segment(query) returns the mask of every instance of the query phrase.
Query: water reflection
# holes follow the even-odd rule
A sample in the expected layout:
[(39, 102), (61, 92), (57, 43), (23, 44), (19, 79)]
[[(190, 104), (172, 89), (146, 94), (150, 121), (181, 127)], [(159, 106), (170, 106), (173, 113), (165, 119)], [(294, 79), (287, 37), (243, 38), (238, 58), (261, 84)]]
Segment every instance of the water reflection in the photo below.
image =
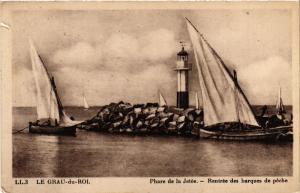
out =
[[(39, 135), (26, 133), (20, 133), (13, 135), (13, 177), (20, 177), (101, 177), (112, 176), (116, 177), (137, 176), (241, 176), (287, 176), (292, 175), (292, 144), (269, 144), (254, 142), (238, 142), (207, 140), (169, 136), (142, 136), (114, 135), (99, 133), (81, 131), (79, 130), (76, 137), (68, 136), (55, 136)], [(35, 120), (35, 109), (30, 109), (20, 109), (14, 111), (14, 129), (22, 128), (27, 125), (28, 120)], [(84, 119), (96, 113), (97, 109), (87, 113), (81, 113), (80, 108), (75, 116)]]
[(61, 136), (53, 136), (35, 135), (26, 133), (14, 135), (14, 146), (13, 175), (16, 177), (48, 177), (52, 176), (61, 177), (68, 177), (85, 176), (90, 177), (113, 176), (118, 176), (122, 177), (129, 176), (256, 176), (266, 175), (271, 176), (292, 175), (292, 144), (266, 144), (254, 142), (226, 142), (210, 140), (201, 140), (177, 137), (115, 135), (78, 131), (77, 137)]

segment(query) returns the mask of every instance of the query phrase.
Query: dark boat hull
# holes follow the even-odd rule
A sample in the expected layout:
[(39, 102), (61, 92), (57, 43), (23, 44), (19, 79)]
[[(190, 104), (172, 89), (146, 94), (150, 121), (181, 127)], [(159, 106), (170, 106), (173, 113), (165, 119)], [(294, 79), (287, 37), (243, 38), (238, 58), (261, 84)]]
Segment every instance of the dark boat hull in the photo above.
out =
[(32, 133), (40, 134), (55, 135), (75, 135), (76, 133), (76, 125), (74, 126), (65, 127), (63, 126), (51, 126), (33, 125), (29, 125), (29, 132)]
[(250, 131), (231, 131), (225, 132), (227, 131), (210, 131), (203, 128), (199, 128), (199, 137), (204, 138), (216, 139), (229, 140), (238, 140), (242, 141), (253, 140), (278, 140), (280, 136), (284, 133), (286, 133), (292, 129), (292, 126), (281, 126), (283, 127), (278, 127), (266, 129), (258, 129)]

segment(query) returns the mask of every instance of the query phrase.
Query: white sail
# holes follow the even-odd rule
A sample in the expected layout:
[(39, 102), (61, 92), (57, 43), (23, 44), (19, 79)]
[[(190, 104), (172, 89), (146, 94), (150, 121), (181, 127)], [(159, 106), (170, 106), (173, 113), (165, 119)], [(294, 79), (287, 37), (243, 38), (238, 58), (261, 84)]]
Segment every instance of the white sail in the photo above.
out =
[(60, 124), (60, 126), (71, 126), (79, 124), (83, 122), (84, 121), (79, 121), (71, 120), (71, 118), (66, 114), (64, 110), (62, 110), (62, 114)]
[(195, 108), (199, 110), (200, 108), (199, 101), (198, 94), (196, 91), (195, 96)]
[(284, 111), (284, 107), (281, 95), (281, 88), (279, 88), (279, 90), (276, 106), (277, 114), (282, 114)]
[(30, 53), (33, 73), (36, 86), (37, 95), (37, 105), (36, 103), (37, 113), (38, 119), (49, 119), (54, 122), (56, 118), (57, 122), (61, 121), (60, 120), (58, 104), (57, 98), (54, 90), (52, 87), (49, 75), (36, 50), (31, 40), (29, 40), (30, 44)]
[(159, 93), (159, 106), (167, 106), (167, 103), (165, 99), (162, 95), (163, 94)]
[(31, 39), (29, 39), (30, 49), (30, 53), (33, 73), (36, 86), (37, 94), (37, 102), (36, 106), (38, 119), (42, 120), (43, 119), (50, 119), (51, 123), (55, 123), (55, 119), (59, 125), (65, 126), (69, 126), (78, 124), (82, 121), (75, 121), (71, 120), (69, 116), (65, 112), (56, 92), (56, 89), (53, 84), (55, 84), (53, 79), (53, 83), (51, 83), (51, 77), (41, 59), (37, 52), (33, 43)]
[(88, 110), (89, 106), (85, 97), (85, 95), (83, 95), (83, 105), (86, 110), (87, 108)]
[(204, 122), (205, 126), (213, 125), (218, 123), (229, 122), (239, 122), (251, 125), (260, 126), (257, 122), (250, 106), (245, 96), (239, 86), (235, 82), (232, 76), (222, 60), (193, 25), (187, 20), (187, 27), (193, 47), (201, 90), (204, 114)]

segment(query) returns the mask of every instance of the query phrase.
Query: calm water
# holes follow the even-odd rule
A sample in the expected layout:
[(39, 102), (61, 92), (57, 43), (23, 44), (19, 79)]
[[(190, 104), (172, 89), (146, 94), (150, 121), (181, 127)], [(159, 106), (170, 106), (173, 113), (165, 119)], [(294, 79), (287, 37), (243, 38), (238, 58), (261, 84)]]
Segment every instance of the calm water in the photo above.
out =
[[(52, 136), (29, 134), (27, 129), (24, 132), (13, 135), (13, 177), (79, 177), (132, 176), (244, 176), (273, 176), (292, 175), (292, 143), (270, 144), (271, 143), (219, 141), (167, 136), (134, 136), (98, 133), (78, 130), (76, 137), (66, 136)], [(35, 108), (13, 108), (13, 115), (14, 121), (13, 126), (15, 130), (25, 127), (29, 120), (36, 120)], [(71, 107), (66, 109), (69, 114), (75, 116), (77, 120), (89, 118), (96, 114), (98, 108), (93, 108), (87, 111), (80, 108)]]

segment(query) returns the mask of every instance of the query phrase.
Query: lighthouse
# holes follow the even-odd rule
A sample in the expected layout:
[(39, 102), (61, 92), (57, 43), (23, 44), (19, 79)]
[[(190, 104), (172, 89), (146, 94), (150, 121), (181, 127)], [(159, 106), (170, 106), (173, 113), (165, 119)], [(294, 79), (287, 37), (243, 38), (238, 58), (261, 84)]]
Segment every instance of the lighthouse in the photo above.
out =
[(175, 71), (177, 71), (177, 108), (181, 108), (185, 109), (189, 107), (189, 102), (188, 83), (188, 70), (189, 72), (188, 63), (188, 54), (185, 50), (183, 44), (181, 50), (177, 55), (177, 62)]

